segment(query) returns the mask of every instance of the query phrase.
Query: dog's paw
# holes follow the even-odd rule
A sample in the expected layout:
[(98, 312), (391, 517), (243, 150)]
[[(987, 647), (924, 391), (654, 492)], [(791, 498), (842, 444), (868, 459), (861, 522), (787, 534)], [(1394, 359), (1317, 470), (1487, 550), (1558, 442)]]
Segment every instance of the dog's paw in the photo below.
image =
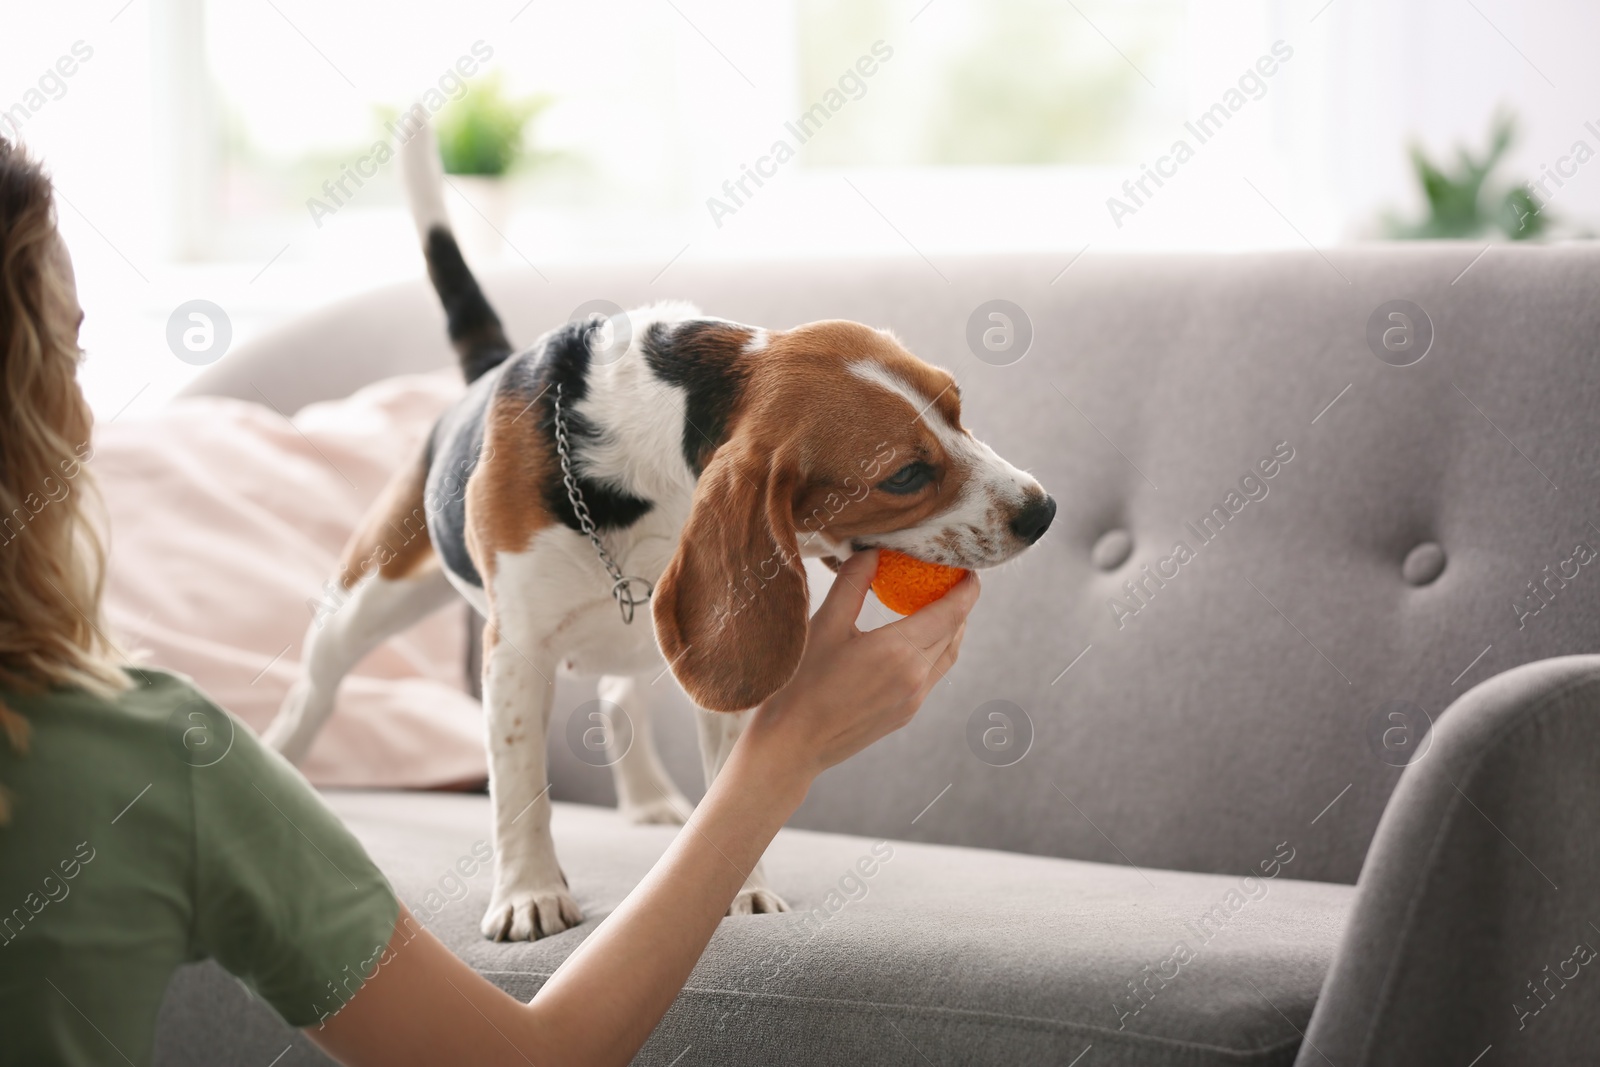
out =
[(481, 923), (481, 931), (486, 938), (498, 941), (519, 941), (534, 940), (564, 931), (584, 921), (581, 911), (566, 886), (557, 886), (508, 893), (503, 896), (497, 893)]
[(658, 798), (649, 802), (625, 805), (618, 808), (623, 818), (636, 825), (683, 825), (694, 806), (680, 794)]
[(760, 888), (744, 888), (737, 894), (729, 908), (727, 915), (775, 914), (790, 911), (789, 907), (783, 899), (768, 889)]

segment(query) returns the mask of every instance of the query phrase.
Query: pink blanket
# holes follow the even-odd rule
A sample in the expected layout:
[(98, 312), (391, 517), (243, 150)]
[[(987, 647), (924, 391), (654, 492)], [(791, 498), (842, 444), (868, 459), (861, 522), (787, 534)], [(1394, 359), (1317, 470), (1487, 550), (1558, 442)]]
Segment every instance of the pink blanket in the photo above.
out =
[[(455, 372), (383, 380), (344, 400), (311, 405), (289, 421), (266, 405), (221, 398), (180, 399), (150, 418), (124, 418), (97, 428), (92, 466), (106, 503), (112, 530), (107, 616), (119, 639), (148, 663), (183, 673), (259, 732), (270, 722), (298, 669), (302, 639), (346, 538), (393, 471), (414, 455), (433, 419), (462, 388)], [(446, 609), (375, 650), (344, 681), (337, 710), (301, 768), (315, 784), (336, 786), (438, 787), (481, 780), (486, 773), (480, 706), (463, 691), (465, 604)]]

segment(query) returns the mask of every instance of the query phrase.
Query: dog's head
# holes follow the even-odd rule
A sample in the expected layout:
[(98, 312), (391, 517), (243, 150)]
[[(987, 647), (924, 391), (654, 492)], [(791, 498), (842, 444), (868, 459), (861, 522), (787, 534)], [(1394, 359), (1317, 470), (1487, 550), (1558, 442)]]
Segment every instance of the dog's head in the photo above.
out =
[(708, 455), (676, 553), (659, 582), (652, 606), (658, 640), (676, 676), (700, 707), (731, 712), (755, 706), (789, 681), (804, 650), (809, 604), (802, 555), (843, 557), (863, 548), (888, 547), (931, 562), (969, 568), (990, 567), (1017, 555), (1043, 535), (1055, 514), (1055, 503), (1036, 479), (1008, 463), (961, 425), (959, 390), (952, 375), (917, 359), (890, 334), (851, 322), (828, 320), (778, 334), (724, 327), (739, 344), (725, 356), (725, 437)]

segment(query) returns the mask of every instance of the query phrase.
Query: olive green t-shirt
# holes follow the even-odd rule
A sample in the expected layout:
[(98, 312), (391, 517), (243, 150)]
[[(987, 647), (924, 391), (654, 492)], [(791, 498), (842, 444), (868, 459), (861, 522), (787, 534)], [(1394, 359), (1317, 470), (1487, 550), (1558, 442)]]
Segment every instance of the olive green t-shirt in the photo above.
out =
[(399, 907), (393, 891), (363, 849), (295, 770), (184, 679), (161, 671), (133, 670), (134, 687), (111, 701), (74, 691), (0, 697), (32, 725), (27, 753), (21, 755), (0, 739), (0, 785), (10, 794), (11, 820), (0, 828), (0, 1065), (149, 1063), (159, 1005), (175, 968), (188, 961), (214, 958), (295, 1027), (313, 1025), (339, 1010), (374, 970), (392, 934)]

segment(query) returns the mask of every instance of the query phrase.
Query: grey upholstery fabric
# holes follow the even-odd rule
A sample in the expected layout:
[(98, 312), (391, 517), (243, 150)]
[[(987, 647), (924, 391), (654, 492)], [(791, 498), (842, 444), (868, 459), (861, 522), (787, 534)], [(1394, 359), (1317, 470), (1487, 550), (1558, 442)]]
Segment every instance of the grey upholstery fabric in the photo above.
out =
[[(1588, 244), (1538, 249), (1440, 244), (1242, 256), (1085, 258), (1073, 265), (1045, 258), (783, 264), (691, 265), (590, 268), (540, 281), (524, 270), (487, 280), (514, 338), (528, 340), (594, 297), (630, 306), (671, 295), (697, 300), (710, 313), (772, 327), (837, 316), (893, 328), (912, 350), (958, 374), (968, 425), (1005, 456), (1035, 472), (1061, 503), (1054, 527), (1027, 557), (989, 575), (957, 669), (911, 726), (821, 779), (794, 823), (811, 829), (1015, 851), (1139, 868), (1245, 875), (1288, 843), (1292, 878), (1353, 884), (1407, 759), (1445, 709), (1479, 683), (1520, 664), (1600, 649), (1600, 572), (1575, 545), (1600, 547), (1600, 374), (1596, 370), (1600, 249)], [(1376, 854), (1316, 1042), (1376, 1057), (1390, 1032), (1418, 1060), (1429, 1038), (1403, 1029), (1391, 980), (1372, 969), (1388, 947), (1363, 931), (1403, 930), (1420, 955), (1393, 973), (1421, 984), (1436, 965), (1429, 1009), (1447, 1018), (1465, 967), (1486, 990), (1525, 982), (1518, 930), (1546, 935), (1539, 896), (1506, 897), (1529, 873), (1454, 822), (1424, 869), (1452, 873), (1425, 900), (1442, 912), (1439, 930), (1404, 927), (1395, 855)], [(283, 409), (346, 392), (382, 373), (447, 365), (439, 307), (421, 282), (372, 294), (240, 350), (202, 375), (190, 390), (255, 398), (257, 387)], [(1562, 839), (1593, 785), (1593, 739), (1575, 731), (1556, 773), (1583, 786), (1528, 785), (1548, 805), (1549, 827), (1515, 840), (1538, 867), (1574, 870), (1573, 897), (1592, 892), (1593, 831)], [(971, 313), (993, 297), (1020, 304), (1034, 334), (1027, 356), (1005, 367), (978, 358), (966, 341)], [(698, 760), (682, 696), (663, 683), (661, 743), (679, 784), (698, 795)], [(1025, 991), (1063, 946), (1041, 935), (1005, 971), (946, 972), (949, 982)], [(1391, 300), (1421, 305), (1432, 341), (1418, 363), (1378, 347)], [(556, 797), (607, 802), (608, 779), (552, 745)], [(1511, 1050), (1581, 1049), (1587, 1034), (1555, 1004), (1536, 1019), (1540, 1037)], [(1488, 958), (1466, 959), (1446, 944), (1476, 910), (1504, 928)], [(1020, 762), (982, 756), (995, 701), (1007, 701)], [(1440, 817), (1434, 788), (1402, 791), (1390, 824)], [(1502, 794), (1524, 786), (1489, 769), (1480, 785), (1460, 787), (1493, 818)], [(559, 738), (571, 709), (594, 695), (589, 683), (562, 681), (552, 731)], [(1538, 746), (1487, 754), (1484, 766), (1532, 776)], [(1279, 1032), (1254, 1028), (1218, 1048), (1270, 1048)], [(999, 861), (951, 851), (946, 860), (967, 879)], [(854, 955), (830, 976), (846, 985), (873, 973)], [(1080, 897), (1076, 881), (1048, 903), (1068, 915)], [(1044, 1017), (1065, 1024), (1078, 998), (1064, 995)], [(935, 943), (946, 931), (913, 923), (902, 936)], [(737, 938), (718, 941), (706, 966), (716, 968)], [(1194, 558), (1163, 565), (1181, 539)], [(843, 1032), (844, 1013), (814, 1029)], [(1210, 536), (1194, 530), (1216, 508)], [(772, 1022), (784, 1042), (808, 1042)], [(978, 912), (959, 921), (989, 932)]]
[[(1353, 882), (1399, 770), (1374, 754), (1367, 727), (1386, 702), (1405, 699), (1435, 718), (1463, 689), (1517, 663), (1600, 648), (1600, 602), (1579, 579), (1522, 629), (1512, 603), (1591, 531), (1585, 503), (1600, 498), (1600, 379), (1592, 358), (1600, 326), (1600, 248), (1493, 249), (1458, 280), (1479, 249), (1449, 244), (1225, 257), (1084, 258), (1052, 284), (1063, 263), (1031, 257), (940, 261), (938, 275), (920, 260), (722, 266), (678, 264), (651, 285), (657, 267), (584, 269), (543, 282), (524, 268), (486, 283), (514, 339), (528, 339), (600, 296), (626, 307), (669, 296), (692, 298), (714, 314), (774, 327), (839, 316), (893, 328), (912, 350), (958, 374), (967, 422), (1002, 454), (1033, 471), (1061, 502), (1055, 526), (1026, 557), (990, 575), (957, 671), (908, 729), (826, 776), (795, 821), (801, 826), (1188, 870), (1244, 872), (1286, 838), (1300, 849), (1303, 877)], [(285, 410), (371, 379), (375, 367), (436, 367), (449, 361), (438, 303), (419, 283), (379, 293), (215, 365), (193, 388), (255, 397), (251, 381)], [(1421, 304), (1434, 323), (1432, 351), (1409, 368), (1383, 364), (1367, 346), (1368, 319), (1381, 304), (1400, 297)], [(1018, 303), (1033, 322), (1032, 350), (1010, 367), (984, 364), (966, 346), (969, 313), (994, 296)], [(991, 700), (1010, 700), (1032, 720), (1032, 751), (1013, 768), (986, 766), (967, 747), (968, 722)], [(1281, 441), (1295, 457), (1205, 546), (1188, 531)], [(1182, 540), (1196, 553), (1121, 629), (1108, 602)], [(576, 761), (557, 760), (555, 796), (604, 802), (610, 786)], [(1401, 573), (1408, 554), (1429, 541), (1443, 548), (1444, 572), (1428, 585), (1410, 586)], [(1132, 554), (1111, 572), (1090, 562), (1095, 543), (1113, 529), (1131, 533)], [(669, 764), (686, 788), (699, 784), (691, 740)], [(554, 730), (593, 689), (565, 686), (555, 711)], [(953, 790), (913, 827), (909, 821), (949, 783)], [(1313, 827), (1309, 821), (1342, 791), (1342, 799)], [(327, 321), (341, 321), (337, 336), (318, 339)], [(664, 683), (661, 704), (682, 699)]]
[[(792, 914), (728, 919), (638, 1062), (694, 1064), (784, 1064), (1067, 1063), (1092, 1045), (1084, 1065), (1290, 1065), (1354, 893), (1349, 887), (1292, 880), (1293, 860), (1272, 879), (1187, 874), (785, 830), (768, 853), (768, 872), (796, 909)], [(453, 866), (488, 836), (488, 800), (482, 797), (348, 793), (328, 798), (381, 864), (402, 896), (456, 952), (508, 991), (526, 999), (644, 874), (672, 838), (671, 828), (628, 826), (613, 812), (582, 805), (557, 805), (553, 822), (560, 853), (588, 922), (576, 930), (530, 944), (484, 942), (477, 929), (492, 883), (487, 869), (463, 879)], [(191, 988), (173, 991), (162, 1033), (190, 1035), (182, 1045), (163, 1045), (165, 1064), (267, 1063), (294, 1038), (236, 986), (213, 975), (184, 976)], [(209, 1019), (243, 1010), (253, 1017), (245, 1050), (239, 1029), (202, 1038)], [(1161, 967), (1181, 940), (1194, 952), (1190, 962)], [(1144, 983), (1143, 1001), (1129, 991), (1130, 981)]]
[(1542, 1064), (1593, 1062), (1600, 1053), (1600, 917), (1595, 891), (1600, 884), (1600, 854), (1592, 823), (1600, 805), (1600, 655), (1558, 658), (1510, 670), (1473, 689), (1441, 721), (1427, 750), (1408, 768), (1379, 826), (1338, 956), (1297, 1062), (1308, 1067), (1328, 1061), (1346, 1067), (1469, 1062), (1492, 1047), (1484, 1062)]

